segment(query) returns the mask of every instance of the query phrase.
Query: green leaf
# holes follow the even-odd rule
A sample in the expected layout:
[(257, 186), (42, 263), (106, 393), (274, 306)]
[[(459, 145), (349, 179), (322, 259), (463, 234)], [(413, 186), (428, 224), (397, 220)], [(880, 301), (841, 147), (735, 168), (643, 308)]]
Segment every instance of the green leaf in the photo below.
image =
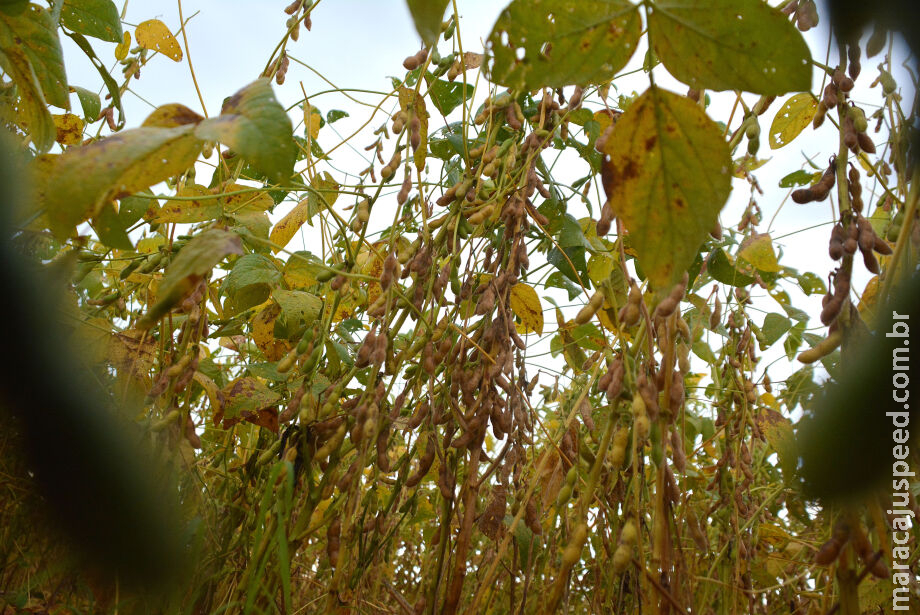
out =
[(31, 3), (27, 10), (15, 15), (0, 11), (0, 66), (16, 79), (18, 72), (7, 71), (7, 64), (11, 54), (23, 56), (29, 64), (41, 88), (44, 100), (49, 104), (65, 109), (69, 109), (69, 95), (62, 51), (55, 24), (49, 11)]
[(585, 249), (582, 247), (569, 247), (560, 249), (553, 247), (547, 254), (547, 261), (554, 266), (565, 276), (573, 282), (577, 284), (586, 282), (588, 278), (585, 256)]
[(291, 339), (301, 336), (306, 328), (311, 325), (321, 313), (323, 302), (319, 297), (304, 291), (275, 289), (271, 295), (281, 308), (281, 312), (275, 323), (275, 337), (279, 339)]
[(166, 269), (165, 275), (157, 290), (157, 301), (137, 325), (142, 328), (148, 328), (154, 324), (200, 282), (203, 277), (230, 254), (243, 254), (241, 240), (236, 234), (218, 229), (211, 229), (192, 238), (179, 252)]
[(282, 275), (273, 261), (265, 256), (257, 254), (247, 254), (238, 259), (221, 286), (221, 293), (227, 297), (224, 307), (229, 317), (265, 301), (269, 298), (273, 286), (280, 282)]
[(123, 250), (133, 250), (134, 246), (126, 231), (126, 227), (116, 211), (112, 203), (108, 202), (97, 215), (93, 218), (92, 225), (102, 243), (112, 248)]
[(785, 15), (760, 0), (656, 0), (650, 13), (648, 26), (651, 46), (668, 71), (679, 80), (697, 89), (724, 90), (740, 90), (767, 95), (777, 95), (792, 91), (810, 90), (812, 71), (810, 53), (801, 34)]
[(416, 29), (424, 43), (430, 47), (435, 43), (439, 36), (443, 17), (450, 0), (407, 0), (407, 4), (415, 24)]
[(443, 116), (447, 116), (458, 106), (463, 102), (473, 97), (473, 89), (471, 85), (460, 82), (451, 83), (445, 80), (435, 80), (429, 86), (429, 94), (434, 105)]
[(347, 112), (340, 110), (333, 109), (328, 111), (326, 117), (326, 121), (330, 124), (349, 116)]
[(94, 215), (108, 199), (133, 194), (183, 172), (194, 163), (200, 153), (201, 144), (194, 134), (192, 125), (173, 128), (141, 128), (123, 131), (86, 146), (69, 148), (63, 155), (42, 157), (36, 160), (37, 182), (40, 204), (44, 207), (50, 229), (60, 237), (68, 237), (76, 225)]
[(825, 281), (820, 277), (814, 273), (810, 272), (806, 272), (802, 274), (795, 275), (796, 280), (803, 291), (806, 295), (823, 294), (827, 292)]
[[(223, 209), (220, 202), (208, 188), (197, 184), (187, 184), (179, 189), (174, 198), (167, 199), (161, 208), (155, 211), (152, 220), (159, 223), (193, 223), (216, 219), (222, 215)], [(209, 198), (197, 198), (195, 197), (211, 197)]]
[(109, 42), (122, 43), (123, 35), (119, 13), (112, 0), (64, 0), (61, 12), (61, 24), (74, 31)]
[(627, 0), (514, 0), (504, 10), (494, 26), (487, 43), (489, 57), (486, 66), (490, 81), (520, 90), (534, 90), (543, 87), (559, 87), (572, 84), (602, 83), (608, 81), (626, 65), (638, 46), (641, 29), (639, 9)]
[(721, 249), (716, 249), (709, 255), (707, 263), (707, 271), (712, 278), (721, 283), (738, 287), (745, 287), (753, 284), (757, 281), (752, 277), (741, 273), (734, 265), (727, 254)]
[(798, 170), (787, 175), (782, 178), (779, 183), (779, 186), (783, 188), (788, 188), (798, 186), (810, 185), (818, 179), (821, 174), (810, 173), (804, 170)]
[(792, 327), (792, 321), (783, 315), (775, 313), (769, 313), (765, 318), (763, 325), (761, 329), (764, 337), (764, 345), (761, 349), (772, 346), (777, 341)]
[(583, 293), (582, 289), (571, 281), (560, 271), (556, 271), (549, 275), (544, 283), (546, 287), (558, 288), (566, 290), (570, 301), (581, 295)]
[(96, 122), (101, 110), (101, 102), (98, 94), (81, 87), (75, 86), (70, 86), (70, 89), (74, 91), (77, 95), (81, 105), (85, 119), (88, 124)]
[(154, 199), (145, 198), (134, 196), (123, 197), (119, 202), (118, 215), (120, 222), (124, 229), (128, 229), (141, 219), (147, 210), (153, 208), (157, 208), (159, 203)]
[(196, 128), (196, 135), (202, 139), (223, 142), (249, 161), (275, 183), (284, 183), (292, 176), (295, 157), (295, 146), (292, 138), (293, 128), (290, 118), (275, 98), (268, 79), (262, 78), (245, 87), (225, 101), (220, 117), (202, 121)]
[(670, 287), (691, 264), (730, 193), (732, 161), (729, 148), (716, 124), (691, 100), (653, 86), (630, 105), (616, 123), (606, 149), (604, 185), (608, 190), (608, 202), (627, 230), (631, 245), (635, 248), (643, 271), (655, 287)]
[(580, 247), (589, 250), (593, 250), (593, 247), (585, 236), (583, 229), (577, 220), (568, 213), (561, 217), (562, 225), (559, 234), (558, 244), (562, 248), (575, 248)]
[(716, 363), (717, 359), (709, 345), (702, 340), (698, 340), (693, 343), (691, 348), (694, 354), (711, 365)]
[(46, 101), (39, 82), (26, 54), (21, 50), (15, 47), (7, 49), (0, 48), (0, 69), (10, 75), (18, 88), (20, 104), (25, 119), (24, 123), (32, 142), (39, 153), (44, 153), (50, 150), (56, 139), (56, 127), (52, 116), (46, 105)]

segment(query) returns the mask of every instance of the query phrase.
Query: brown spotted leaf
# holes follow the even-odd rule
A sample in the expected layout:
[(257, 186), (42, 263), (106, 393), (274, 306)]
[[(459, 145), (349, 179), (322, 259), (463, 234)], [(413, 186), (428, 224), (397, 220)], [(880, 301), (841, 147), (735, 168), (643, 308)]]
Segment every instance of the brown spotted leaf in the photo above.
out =
[(522, 283), (517, 283), (511, 288), (509, 301), (512, 312), (521, 320), (517, 328), (520, 333), (535, 333), (542, 335), (544, 322), (543, 309), (539, 298), (535, 290), (529, 285)]
[(637, 48), (641, 31), (641, 21), (638, 8), (627, 0), (514, 0), (505, 8), (494, 26), (487, 43), (489, 59), (486, 65), (491, 82), (522, 90), (532, 90), (544, 87), (559, 87), (572, 84), (602, 83), (608, 81), (627, 64)]
[(181, 48), (176, 38), (165, 24), (161, 21), (157, 19), (150, 19), (139, 24), (136, 29), (135, 37), (139, 46), (161, 53), (173, 60), (177, 62), (181, 61), (183, 56)]
[(655, 287), (667, 287), (676, 282), (692, 262), (730, 193), (732, 162), (729, 149), (717, 125), (691, 100), (653, 86), (632, 103), (616, 123), (606, 146), (604, 163), (608, 201), (628, 232), (631, 245), (635, 248), (643, 271)]
[(38, 199), (51, 230), (61, 238), (69, 237), (76, 225), (95, 215), (108, 200), (136, 193), (184, 171), (193, 164), (200, 152), (200, 142), (195, 136), (190, 125), (173, 128), (150, 127), (123, 131), (88, 145), (70, 148), (61, 156), (45, 156), (35, 161), (35, 185), (40, 186)]
[(221, 391), (223, 398), (223, 405), (220, 412), (215, 413), (214, 418), (215, 423), (223, 421), (224, 429), (241, 420), (245, 420), (277, 432), (277, 410), (275, 406), (281, 398), (280, 394), (270, 389), (260, 381), (252, 377), (243, 377), (235, 380)]
[(650, 13), (648, 26), (650, 42), (657, 56), (672, 75), (695, 89), (728, 90), (741, 90), (767, 95), (777, 95), (792, 91), (802, 91), (810, 89), (812, 72), (810, 53), (802, 35), (784, 14), (760, 0), (656, 0)]
[(70, 113), (64, 114), (56, 114), (52, 116), (56, 129), (56, 141), (63, 145), (75, 145), (81, 143), (83, 139), (84, 120), (79, 117)]

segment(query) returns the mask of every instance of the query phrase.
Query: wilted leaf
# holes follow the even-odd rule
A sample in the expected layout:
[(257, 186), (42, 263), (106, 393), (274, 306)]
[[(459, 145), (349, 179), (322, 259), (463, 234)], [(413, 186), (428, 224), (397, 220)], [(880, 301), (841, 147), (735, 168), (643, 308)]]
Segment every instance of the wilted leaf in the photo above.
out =
[(792, 142), (811, 122), (817, 109), (817, 102), (811, 93), (800, 93), (789, 98), (775, 115), (769, 131), (769, 140), (771, 149), (778, 149)]
[(433, 45), (438, 38), (443, 17), (450, 0), (407, 0), (407, 4), (415, 24), (416, 29), (424, 43), (429, 47)]
[(604, 83), (626, 65), (638, 46), (641, 24), (638, 7), (626, 0), (513, 0), (503, 11), (493, 28), (487, 43), (490, 59), (487, 63), (489, 78), (492, 82), (521, 90), (532, 90), (544, 87), (560, 87), (572, 84)]
[(61, 24), (74, 31), (109, 42), (121, 43), (123, 34), (118, 10), (112, 0), (64, 0), (61, 12)]
[(615, 125), (605, 151), (608, 155), (604, 162), (604, 183), (610, 205), (629, 233), (629, 241), (638, 253), (640, 265), (648, 278), (656, 287), (667, 287), (676, 282), (693, 261), (703, 241), (712, 227), (731, 190), (731, 161), (729, 149), (715, 123), (691, 100), (653, 86), (630, 105)]
[(517, 326), (519, 333), (529, 333), (534, 332), (542, 336), (544, 322), (543, 309), (539, 298), (535, 290), (530, 286), (524, 283), (517, 283), (511, 288), (509, 301), (512, 311), (521, 321)]
[(200, 154), (200, 143), (189, 127), (171, 128), (141, 128), (119, 132), (107, 138), (82, 147), (69, 148), (63, 155), (48, 158), (49, 164), (36, 167), (39, 176), (35, 184), (40, 187), (40, 199), (52, 231), (60, 237), (68, 236), (76, 225), (92, 216), (106, 200), (137, 192), (185, 171)]
[(135, 37), (138, 45), (147, 49), (159, 52), (177, 62), (182, 60), (183, 54), (180, 46), (176, 38), (165, 24), (161, 21), (157, 19), (151, 19), (143, 22), (138, 25), (135, 32)]
[(784, 14), (760, 0), (656, 0), (650, 13), (648, 27), (651, 44), (657, 56), (673, 76), (696, 89), (725, 90), (740, 90), (767, 95), (777, 95), (792, 91), (804, 91), (811, 87), (812, 70), (809, 50), (801, 34)]
[(275, 183), (282, 183), (288, 180), (293, 172), (295, 150), (292, 134), (293, 129), (291, 121), (284, 109), (275, 98), (268, 79), (261, 78), (242, 89), (225, 101), (220, 117), (202, 121), (197, 127), (196, 134), (202, 139), (223, 142), (249, 161)]

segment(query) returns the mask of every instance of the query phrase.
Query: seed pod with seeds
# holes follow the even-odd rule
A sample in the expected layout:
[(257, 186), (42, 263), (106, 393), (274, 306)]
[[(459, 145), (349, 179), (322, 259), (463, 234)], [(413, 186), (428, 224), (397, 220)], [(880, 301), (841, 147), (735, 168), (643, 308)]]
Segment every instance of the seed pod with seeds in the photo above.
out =
[(832, 77), (832, 81), (836, 84), (840, 91), (846, 93), (852, 90), (854, 86), (853, 80), (845, 74), (840, 69), (836, 69)]
[(873, 141), (866, 132), (858, 132), (856, 136), (857, 140), (858, 147), (863, 151), (870, 154), (875, 154), (877, 150)]
[(866, 55), (869, 59), (883, 50), (887, 42), (887, 29), (876, 21), (874, 29), (866, 44)]
[(818, 104), (812, 123), (813, 129), (817, 129), (824, 123), (828, 109), (828, 107), (822, 99)]
[(410, 138), (410, 144), (414, 152), (421, 146), (421, 123), (417, 114), (413, 113), (409, 122)]
[(831, 333), (826, 338), (812, 348), (802, 352), (797, 357), (800, 362), (807, 364), (813, 363), (828, 355), (839, 347), (842, 340), (842, 334), (839, 329)]
[(580, 325), (585, 324), (590, 321), (602, 306), (604, 302), (604, 296), (602, 292), (596, 291), (591, 297), (588, 302), (578, 313), (575, 318), (575, 322)]
[(401, 205), (405, 204), (408, 199), (408, 196), (412, 186), (411, 175), (407, 170), (401, 188), (397, 196), (397, 203)]
[(858, 42), (852, 42), (847, 45), (848, 61), (848, 75), (854, 80), (857, 78), (861, 70), (860, 55), (860, 50)]
[(823, 96), (821, 100), (827, 109), (831, 109), (837, 107), (838, 103), (838, 92), (836, 83), (833, 82), (826, 85), (823, 91)]
[(838, 222), (832, 230), (828, 251), (830, 257), (834, 260), (839, 260), (843, 257), (844, 251), (844, 247), (845, 233), (842, 225)]

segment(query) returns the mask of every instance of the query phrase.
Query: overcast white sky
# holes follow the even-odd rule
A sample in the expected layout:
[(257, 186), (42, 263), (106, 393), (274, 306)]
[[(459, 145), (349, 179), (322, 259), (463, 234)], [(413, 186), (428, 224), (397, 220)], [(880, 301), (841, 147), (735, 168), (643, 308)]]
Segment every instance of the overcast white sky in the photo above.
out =
[[(390, 92), (389, 75), (403, 77), (402, 60), (421, 46), (403, 0), (323, 0), (313, 11), (313, 29), (287, 48), (289, 55), (309, 65), (339, 87)], [(182, 7), (186, 19), (197, 13), (187, 26), (190, 54), (209, 115), (216, 115), (224, 98), (258, 77), (285, 30), (287, 0), (183, 0)], [(783, 251), (782, 264), (826, 276), (833, 266), (826, 252), (829, 223), (835, 218), (830, 200), (821, 204), (801, 206), (786, 202), (769, 231)], [(761, 121), (762, 132), (760, 156), (774, 159), (755, 173), (766, 194), (756, 196), (765, 218), (759, 230), (764, 233), (787, 191), (777, 188), (778, 179), (802, 166), (806, 154), (822, 165), (836, 149), (836, 136), (829, 121), (817, 133), (809, 130), (791, 145), (771, 153), (767, 135), (771, 119), (786, 97), (780, 97)], [(128, 94), (124, 98), (129, 127), (139, 125), (154, 106), (177, 101), (200, 111), (186, 60), (178, 64), (162, 56), (144, 66), (141, 79), (130, 86), (144, 99)], [(313, 72), (292, 61), (285, 85), (274, 89), (282, 103), (289, 106), (301, 100), (300, 81), (314, 104), (324, 112), (332, 108), (347, 110), (352, 116), (323, 129), (318, 141), (327, 150), (352, 131), (367, 119), (369, 108), (358, 106), (337, 93), (312, 96), (331, 87)], [(506, 0), (457, 0), (464, 51), (480, 51)], [(160, 18), (175, 32), (180, 20), (176, 2), (129, 0), (125, 30), (148, 18)], [(101, 84), (98, 74), (81, 52), (65, 37), (64, 42), (69, 83), (98, 91)], [(736, 225), (751, 194), (746, 182), (736, 179), (731, 199), (720, 217), (724, 226)], [(867, 89), (877, 73), (878, 57), (865, 61), (854, 95), (856, 102), (880, 100), (879, 89)], [(336, 167), (355, 173), (363, 167), (357, 157), (370, 158), (361, 148), (374, 139), (359, 137), (350, 155), (340, 148), (333, 161)], [(827, 45), (826, 19), (820, 26), (805, 35), (815, 59), (824, 62)], [(714, 93), (709, 113), (715, 120), (726, 121), (735, 95)], [(815, 314), (820, 310), (820, 295), (806, 299), (791, 283), (783, 286), (793, 296), (793, 303)], [(649, 83), (641, 73), (614, 82), (621, 92), (643, 91)], [(91, 39), (100, 57), (111, 67), (114, 63), (114, 45)], [(571, 180), (586, 174), (586, 164), (576, 162), (556, 167)], [(687, 88), (673, 81), (659, 67), (655, 82), (681, 94)], [(381, 101), (381, 94), (352, 94), (373, 105)], [(769, 298), (756, 305), (764, 310), (782, 312)], [(577, 217), (588, 214), (583, 205), (572, 202), (570, 212)], [(861, 288), (869, 277), (860, 268), (853, 288)], [(309, 239), (294, 238), (289, 247), (296, 249), (308, 245)], [(626, 70), (642, 65), (643, 46)], [(276, 208), (275, 221), (289, 210), (291, 202)], [(443, 56), (452, 50), (442, 39), (440, 49)], [(901, 71), (895, 75), (902, 86), (909, 82)], [(431, 132), (440, 127), (440, 118), (432, 118)], [(378, 114), (371, 127), (379, 126), (385, 117)], [(815, 86), (821, 85), (821, 73), (814, 71)], [(748, 95), (744, 99), (753, 105), (758, 96)], [(909, 104), (913, 92), (906, 91), (904, 104)], [(600, 208), (592, 191), (595, 216)], [(817, 328), (821, 323), (815, 318), (808, 324)], [(864, 197), (871, 210), (875, 199)], [(899, 47), (900, 60), (906, 57), (903, 46)], [(882, 144), (883, 135), (874, 135), (877, 144)], [(864, 180), (864, 187), (871, 189), (872, 183)], [(866, 105), (867, 116), (875, 109)], [(745, 150), (743, 142), (736, 155)]]

